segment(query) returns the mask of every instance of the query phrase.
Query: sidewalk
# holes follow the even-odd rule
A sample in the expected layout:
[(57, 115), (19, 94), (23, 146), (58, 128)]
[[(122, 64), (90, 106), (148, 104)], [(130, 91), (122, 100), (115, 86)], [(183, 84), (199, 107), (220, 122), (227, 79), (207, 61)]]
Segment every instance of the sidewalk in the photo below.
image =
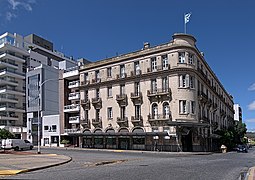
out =
[(248, 172), (246, 176), (245, 180), (255, 180), (255, 166), (250, 168), (249, 168)]
[(27, 151), (18, 152), (12, 151), (7, 151), (5, 154), (1, 149), (0, 154), (0, 175), (14, 175), (20, 173), (32, 171), (41, 169), (55, 166), (63, 164), (71, 161), (72, 159), (69, 157), (63, 155), (51, 154), (37, 154), (33, 152)]

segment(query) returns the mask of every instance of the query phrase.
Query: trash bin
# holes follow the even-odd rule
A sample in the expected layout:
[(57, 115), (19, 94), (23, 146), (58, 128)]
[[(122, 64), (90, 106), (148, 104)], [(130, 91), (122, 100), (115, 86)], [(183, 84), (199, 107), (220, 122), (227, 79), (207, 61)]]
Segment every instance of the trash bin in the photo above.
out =
[(225, 145), (221, 145), (221, 149), (222, 153), (226, 153), (227, 151), (227, 147)]

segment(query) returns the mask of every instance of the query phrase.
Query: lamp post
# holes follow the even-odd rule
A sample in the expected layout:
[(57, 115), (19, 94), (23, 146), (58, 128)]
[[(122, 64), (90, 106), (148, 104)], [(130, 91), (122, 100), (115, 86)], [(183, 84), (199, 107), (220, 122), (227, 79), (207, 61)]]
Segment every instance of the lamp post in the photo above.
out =
[(38, 131), (37, 133), (38, 137), (38, 145), (37, 154), (41, 154), (40, 146), (41, 142), (40, 133), (40, 121), (41, 117), (40, 110), (40, 105), (41, 93), (41, 89), (43, 85), (47, 82), (52, 81), (56, 81), (61, 80), (63, 79), (48, 79), (44, 81), (41, 83), (40, 84), (40, 79), (38, 79), (38, 86), (39, 84), (38, 91), (38, 124), (37, 122), (38, 126), (37, 125)]

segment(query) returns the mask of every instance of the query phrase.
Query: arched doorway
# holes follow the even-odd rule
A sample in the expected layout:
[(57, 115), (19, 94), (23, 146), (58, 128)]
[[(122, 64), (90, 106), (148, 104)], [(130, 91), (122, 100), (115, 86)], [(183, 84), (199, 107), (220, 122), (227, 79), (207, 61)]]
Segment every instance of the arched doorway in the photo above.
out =
[(144, 150), (145, 148), (145, 134), (143, 129), (139, 127), (134, 129), (133, 128), (132, 135), (132, 146), (134, 150)]
[(116, 141), (115, 130), (110, 128), (111, 129), (107, 129), (106, 132), (107, 136), (106, 137), (106, 148), (109, 149), (116, 149)]
[(102, 130), (100, 129), (96, 129), (94, 132), (94, 147), (97, 148), (104, 148), (104, 140), (102, 134)]
[(126, 149), (126, 150), (130, 148), (130, 137), (128, 136), (128, 132), (129, 132), (127, 128), (122, 128), (119, 130), (118, 143), (118, 148), (121, 149)]
[(170, 108), (168, 103), (166, 102), (164, 102), (163, 105), (163, 116), (165, 119), (169, 119), (170, 115), (169, 117), (170, 113)]
[(82, 147), (87, 148), (91, 148), (92, 146), (92, 134), (90, 130), (89, 129), (85, 129), (83, 132), (83, 139), (82, 143), (83, 141)]

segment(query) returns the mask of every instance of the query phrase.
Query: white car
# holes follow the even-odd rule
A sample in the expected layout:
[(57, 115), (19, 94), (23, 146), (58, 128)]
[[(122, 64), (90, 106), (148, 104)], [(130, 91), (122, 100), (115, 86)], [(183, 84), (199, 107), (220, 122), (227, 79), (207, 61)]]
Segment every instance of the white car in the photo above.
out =
[(33, 144), (27, 140), (19, 139), (4, 139), (3, 141), (2, 139), (1, 148), (3, 149), (7, 149), (22, 150), (28, 149), (32, 150), (33, 148)]

